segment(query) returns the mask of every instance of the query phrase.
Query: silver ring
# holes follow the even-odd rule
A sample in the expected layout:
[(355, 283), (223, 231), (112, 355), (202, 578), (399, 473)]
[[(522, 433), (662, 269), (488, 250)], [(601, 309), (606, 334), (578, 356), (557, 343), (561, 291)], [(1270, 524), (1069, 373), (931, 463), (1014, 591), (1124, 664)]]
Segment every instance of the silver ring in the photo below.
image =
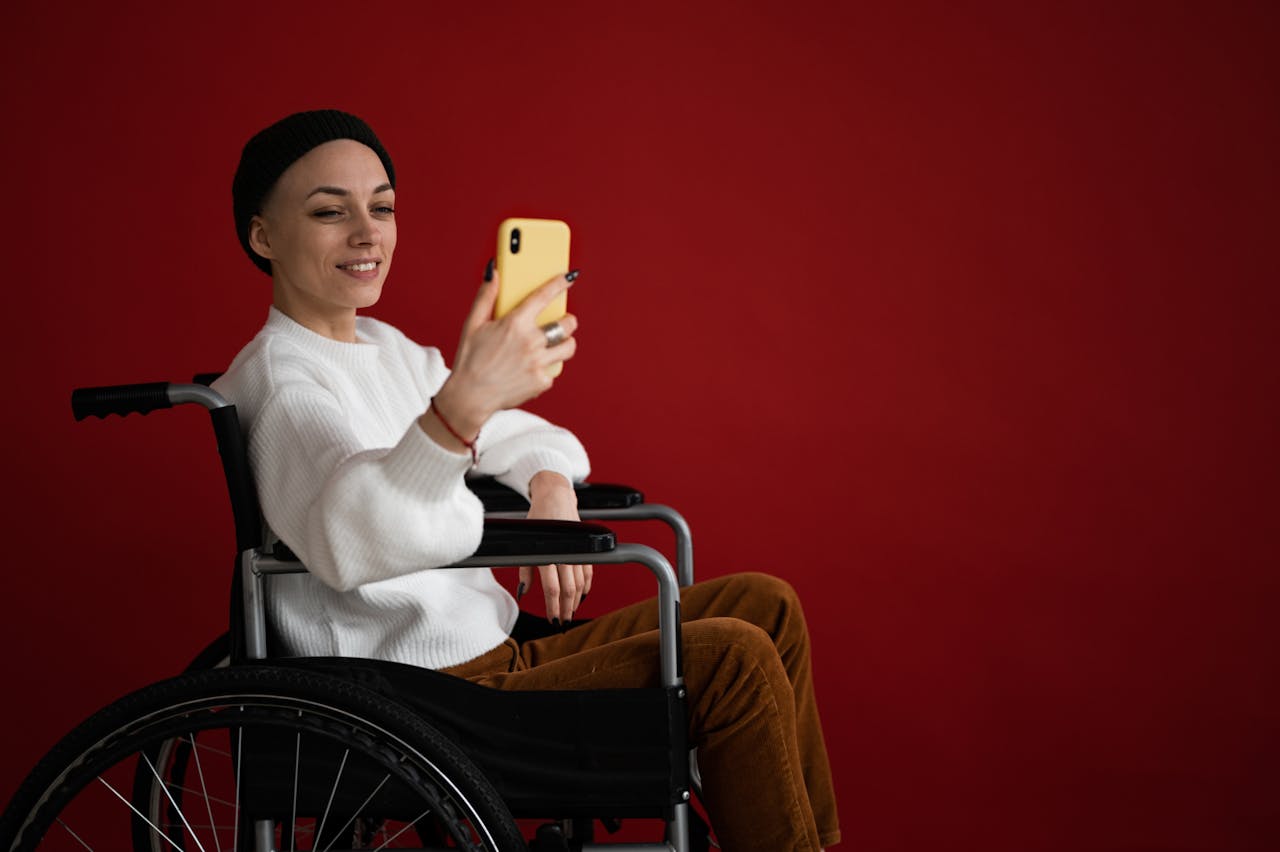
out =
[(567, 339), (568, 335), (561, 324), (556, 320), (541, 327), (546, 339), (546, 344), (548, 348), (553, 347)]

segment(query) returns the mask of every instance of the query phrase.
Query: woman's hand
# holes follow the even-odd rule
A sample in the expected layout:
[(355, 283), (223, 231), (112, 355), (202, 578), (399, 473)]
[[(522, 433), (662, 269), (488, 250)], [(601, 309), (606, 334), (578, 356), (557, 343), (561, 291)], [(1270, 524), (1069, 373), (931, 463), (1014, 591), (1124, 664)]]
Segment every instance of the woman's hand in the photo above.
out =
[[(497, 411), (516, 407), (548, 390), (554, 381), (548, 374), (549, 366), (572, 358), (577, 348), (573, 335), (578, 326), (577, 318), (569, 313), (557, 321), (565, 333), (565, 340), (549, 347), (546, 333), (536, 324), (536, 317), (543, 308), (573, 284), (566, 276), (559, 276), (532, 292), (514, 309), (498, 321), (492, 318), (499, 282), (496, 271), (481, 287), (464, 325), (450, 376), (436, 396), (442, 412), (455, 430), (469, 440), (479, 432), (484, 422)], [(446, 433), (439, 436), (428, 411), (421, 420), (424, 429), (446, 447), (457, 443)]]
[[(546, 616), (554, 623), (571, 621), (591, 587), (592, 581), (592, 565), (545, 565), (537, 567), (546, 603)], [(576, 494), (570, 482), (562, 475), (549, 471), (540, 471), (530, 482), (530, 508), (527, 517), (531, 519), (542, 519), (579, 521)], [(533, 568), (523, 565), (519, 570), (519, 579), (522, 589), (531, 589)]]

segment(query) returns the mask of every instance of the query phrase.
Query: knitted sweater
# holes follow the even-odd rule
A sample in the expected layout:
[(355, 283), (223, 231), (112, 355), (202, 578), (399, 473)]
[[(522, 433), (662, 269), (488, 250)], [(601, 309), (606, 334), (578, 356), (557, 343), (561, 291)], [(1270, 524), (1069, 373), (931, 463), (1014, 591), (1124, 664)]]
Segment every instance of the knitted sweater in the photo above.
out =
[[(444, 449), (425, 434), (416, 422), (449, 374), (439, 350), (415, 344), (393, 326), (367, 317), (356, 318), (357, 343), (342, 343), (314, 333), (272, 307), (266, 324), (212, 387), (235, 404), (247, 434), (250, 459), (266, 524), (304, 561), (308, 574), (271, 577), (270, 617), (290, 654), (335, 655), (393, 660), (439, 669), (471, 660), (504, 641), (517, 618), (517, 605), (488, 569), (429, 570), (468, 557), (479, 545), (483, 522), (483, 505), (463, 484), (472, 458)], [(496, 413), (480, 431), (477, 472), (490, 475), (527, 496), (530, 479), (541, 470), (556, 471), (575, 481), (588, 475), (587, 455), (574, 435), (524, 411), (510, 410)]]

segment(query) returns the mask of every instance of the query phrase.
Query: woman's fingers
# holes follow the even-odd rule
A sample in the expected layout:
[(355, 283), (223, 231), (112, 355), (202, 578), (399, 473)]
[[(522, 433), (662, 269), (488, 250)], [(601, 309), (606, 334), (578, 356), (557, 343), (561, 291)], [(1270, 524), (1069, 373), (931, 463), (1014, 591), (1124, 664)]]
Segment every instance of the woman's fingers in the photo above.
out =
[(485, 279), (478, 291), (463, 328), (463, 338), (467, 337), (486, 322), (492, 319), (497, 297), (499, 285), (499, 277), (491, 259), (486, 270)]
[(532, 568), (529, 566), (520, 566), (518, 569), (518, 578), (517, 589), (515, 597), (518, 605), (522, 597), (532, 586)]
[(537, 363), (545, 373), (546, 368), (556, 363), (569, 360), (576, 354), (577, 342), (575, 338), (570, 338), (554, 346), (547, 348), (546, 352), (538, 355)]
[(585, 591), (585, 573), (584, 566), (579, 565), (572, 566), (574, 573), (577, 592), (572, 618), (576, 618), (576, 612), (581, 606)]
[(541, 581), (546, 609), (546, 617), (550, 620), (559, 619), (559, 608), (560, 586), (558, 573), (554, 565), (538, 566), (539, 577)]
[(527, 322), (533, 320), (552, 301), (572, 286), (573, 282), (565, 275), (561, 275), (547, 282), (532, 292), (511, 312), (511, 316), (517, 317), (519, 322)]
[(538, 567), (546, 605), (547, 618), (555, 623), (566, 623), (573, 619), (575, 613), (580, 606), (585, 590), (585, 575), (589, 567), (580, 565), (551, 565)]
[(578, 587), (577, 578), (572, 565), (558, 565), (558, 570), (560, 579), (559, 616), (563, 623), (571, 620), (576, 609), (580, 591)]
[[(549, 325), (559, 325), (564, 335), (564, 340), (560, 341), (562, 343), (573, 337), (577, 330), (579, 324), (576, 316), (567, 312), (565, 315), (547, 326), (543, 326), (540, 330), (546, 335), (546, 331)], [(562, 344), (554, 344), (558, 346)]]

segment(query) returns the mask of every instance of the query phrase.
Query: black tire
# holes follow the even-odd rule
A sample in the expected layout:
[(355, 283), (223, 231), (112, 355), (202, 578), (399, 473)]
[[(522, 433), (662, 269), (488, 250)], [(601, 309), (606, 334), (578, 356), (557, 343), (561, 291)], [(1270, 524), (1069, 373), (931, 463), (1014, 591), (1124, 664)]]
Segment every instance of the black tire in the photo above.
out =
[[(506, 806), (473, 764), (437, 731), (407, 709), (361, 687), (336, 678), (288, 668), (254, 666), (191, 672), (137, 691), (96, 713), (60, 741), (27, 777), (0, 818), (0, 850), (123, 849), (137, 842), (136, 826), (143, 826), (144, 848), (225, 850), (253, 848), (254, 833), (271, 831), (279, 848), (366, 848), (411, 842), (418, 848), (505, 852), (527, 848)], [(157, 824), (148, 826), (128, 800), (130, 791), (137, 795), (138, 764), (157, 781), (151, 796), (158, 807), (145, 809)], [(168, 796), (170, 777), (186, 795)], [(177, 821), (164, 816), (176, 810)]]

